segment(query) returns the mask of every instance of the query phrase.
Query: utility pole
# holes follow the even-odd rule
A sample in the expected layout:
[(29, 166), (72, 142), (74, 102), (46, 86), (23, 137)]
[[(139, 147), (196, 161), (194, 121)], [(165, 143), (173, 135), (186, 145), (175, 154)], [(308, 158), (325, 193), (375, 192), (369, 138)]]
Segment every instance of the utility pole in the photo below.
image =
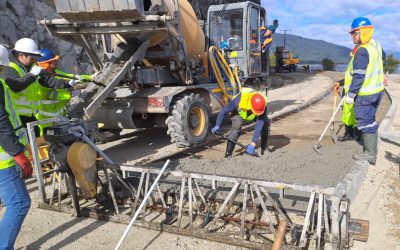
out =
[(286, 42), (286, 32), (288, 31), (292, 31), (290, 30), (286, 29), (282, 31), (284, 31), (284, 46), (283, 46), (285, 50), (286, 46), (285, 48)]

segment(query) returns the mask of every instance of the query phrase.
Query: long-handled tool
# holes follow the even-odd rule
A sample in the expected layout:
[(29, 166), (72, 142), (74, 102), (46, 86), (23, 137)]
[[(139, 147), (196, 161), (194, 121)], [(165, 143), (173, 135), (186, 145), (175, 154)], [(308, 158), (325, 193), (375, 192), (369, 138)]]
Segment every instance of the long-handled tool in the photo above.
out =
[[(336, 144), (338, 141), (337, 135), (335, 130), (334, 119), (333, 120), (331, 124), (331, 137), (334, 143)], [(334, 100), (333, 111), (333, 115), (335, 112), (336, 104), (337, 102), (337, 98), (338, 94), (336, 93), (334, 93)], [(334, 117), (334, 115), (332, 116)]]
[(317, 142), (313, 147), (316, 152), (322, 155), (322, 153), (318, 150), (321, 148), (321, 144), (320, 143), (327, 130), (331, 124), (336, 114), (340, 108), (343, 103), (344, 99), (344, 97), (343, 97), (340, 102), (333, 114), (325, 128), (322, 133)]
[(245, 153), (250, 155), (253, 156), (259, 157), (259, 154), (256, 152), (253, 153), (255, 154), (250, 154), (246, 152), (247, 147), (241, 143), (231, 139), (227, 137), (221, 133), (217, 133), (219, 132), (215, 133), (217, 135), (224, 139), (229, 141), (241, 147), (241, 148), (245, 149)]
[[(52, 72), (48, 72), (44, 71), (45, 73), (46, 74), (52, 76), (63, 78), (67, 78), (73, 80), (81, 80), (76, 77), (61, 75), (63, 74), (59, 74)], [(83, 82), (92, 82), (97, 85), (102, 87), (106, 87), (107, 86), (103, 83), (99, 82), (95, 80), (90, 80), (82, 79)]]

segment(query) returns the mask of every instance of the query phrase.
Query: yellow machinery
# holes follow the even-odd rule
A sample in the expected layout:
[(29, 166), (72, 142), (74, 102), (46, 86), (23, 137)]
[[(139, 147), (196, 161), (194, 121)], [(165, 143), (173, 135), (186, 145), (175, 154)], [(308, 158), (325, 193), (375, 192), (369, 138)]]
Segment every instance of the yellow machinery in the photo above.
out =
[(283, 70), (287, 70), (290, 72), (296, 72), (299, 62), (299, 58), (295, 56), (294, 55), (293, 53), (283, 47), (277, 47), (275, 52), (276, 62), (275, 72), (282, 72)]

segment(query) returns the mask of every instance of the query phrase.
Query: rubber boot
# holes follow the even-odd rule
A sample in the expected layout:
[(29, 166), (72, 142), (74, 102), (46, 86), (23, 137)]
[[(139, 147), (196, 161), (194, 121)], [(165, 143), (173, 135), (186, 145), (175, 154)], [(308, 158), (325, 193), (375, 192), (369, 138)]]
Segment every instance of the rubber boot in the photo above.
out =
[(361, 141), (362, 137), (362, 132), (359, 130), (358, 129), (356, 126), (354, 129), (353, 127), (353, 139), (359, 142)]
[(370, 164), (375, 165), (376, 161), (377, 151), (377, 145), (378, 135), (376, 131), (375, 133), (371, 134), (362, 134), (363, 143), (364, 147), (364, 153), (359, 155), (353, 155), (353, 159), (358, 160), (365, 160), (369, 162)]
[(227, 142), (227, 146), (225, 154), (225, 158), (226, 158), (230, 159), (232, 156), (235, 146), (235, 144), (229, 141)]
[(354, 135), (354, 131), (353, 127), (345, 125), (345, 132), (344, 136), (340, 137), (338, 137), (338, 140), (341, 141), (345, 141), (352, 140)]

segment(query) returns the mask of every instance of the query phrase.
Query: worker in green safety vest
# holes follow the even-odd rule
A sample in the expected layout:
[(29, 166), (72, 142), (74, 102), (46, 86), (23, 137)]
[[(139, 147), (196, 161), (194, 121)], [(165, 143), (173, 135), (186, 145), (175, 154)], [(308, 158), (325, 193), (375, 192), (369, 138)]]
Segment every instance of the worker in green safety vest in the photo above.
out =
[[(1, 201), (5, 206), (5, 211), (0, 221), (0, 249), (14, 249), (14, 244), (19, 232), (24, 219), (30, 208), (31, 201), (24, 179), (30, 177), (32, 173), (32, 165), (28, 158), (28, 154), (25, 149), (27, 142), (26, 132), (17, 114), (13, 100), (9, 89), (2, 78), (0, 78), (0, 197)], [(0, 45), (0, 73), (4, 66), (9, 64), (8, 52), (6, 48)]]
[[(42, 86), (53, 89), (66, 88), (70, 88), (80, 81), (76, 80), (71, 80), (67, 81), (63, 79), (58, 79), (52, 76), (43, 73), (43, 69), (35, 64), (38, 57), (40, 57), (40, 52), (36, 43), (31, 38), (22, 38), (16, 42), (14, 48), (10, 54), (10, 62), (8, 66), (5, 66), (2, 72), (2, 76), (11, 91), (11, 95), (14, 100), (18, 114), (24, 127), (26, 127), (26, 123), (36, 121), (36, 116), (39, 110), (38, 108), (40, 97), (38, 94), (39, 90)], [(35, 131), (38, 136), (39, 130)]]
[[(241, 92), (232, 98), (232, 99), (220, 112), (217, 118), (215, 126), (211, 130), (212, 133), (218, 133), (223, 120), (228, 113), (232, 112), (232, 126), (228, 134), (228, 138), (234, 141), (237, 141), (241, 133), (241, 129), (244, 123), (256, 121), (255, 129), (251, 143), (247, 145), (246, 152), (249, 154), (255, 154), (255, 147), (261, 135), (261, 153), (263, 154), (267, 147), (267, 142), (269, 130), (269, 123), (267, 115), (267, 98), (262, 93), (251, 88), (242, 88)], [(227, 141), (227, 148), (225, 154), (225, 158), (230, 158), (233, 153), (235, 145), (232, 141)]]
[(345, 73), (344, 88), (346, 92), (345, 99), (346, 104), (354, 104), (354, 113), (358, 130), (362, 131), (363, 149), (363, 153), (352, 156), (356, 160), (366, 160), (371, 164), (375, 164), (377, 153), (377, 141), (378, 137), (377, 130), (379, 126), (375, 118), (376, 112), (382, 98), (384, 89), (384, 84), (383, 59), (385, 55), (379, 43), (372, 38), (373, 31), (373, 27), (369, 19), (364, 17), (357, 17), (352, 23), (350, 33), (354, 43), (356, 45), (353, 51), (354, 56), (351, 59)]
[[(62, 88), (54, 89), (40, 86), (38, 93), (40, 100), (38, 103), (38, 112), (36, 116), (37, 120), (42, 120), (59, 116), (64, 116), (66, 112), (66, 107), (68, 103), (71, 98), (71, 93), (69, 88)], [(40, 50), (41, 57), (37, 60), (37, 64), (47, 72), (51, 74), (56, 74), (55, 78), (58, 78), (66, 80), (70, 80), (75, 78), (80, 81), (90, 81), (94, 79), (89, 75), (76, 75), (69, 73), (64, 72), (57, 68), (60, 56), (54, 54), (50, 49), (45, 48)], [(52, 124), (41, 124), (39, 126), (42, 134), (44, 128)]]

